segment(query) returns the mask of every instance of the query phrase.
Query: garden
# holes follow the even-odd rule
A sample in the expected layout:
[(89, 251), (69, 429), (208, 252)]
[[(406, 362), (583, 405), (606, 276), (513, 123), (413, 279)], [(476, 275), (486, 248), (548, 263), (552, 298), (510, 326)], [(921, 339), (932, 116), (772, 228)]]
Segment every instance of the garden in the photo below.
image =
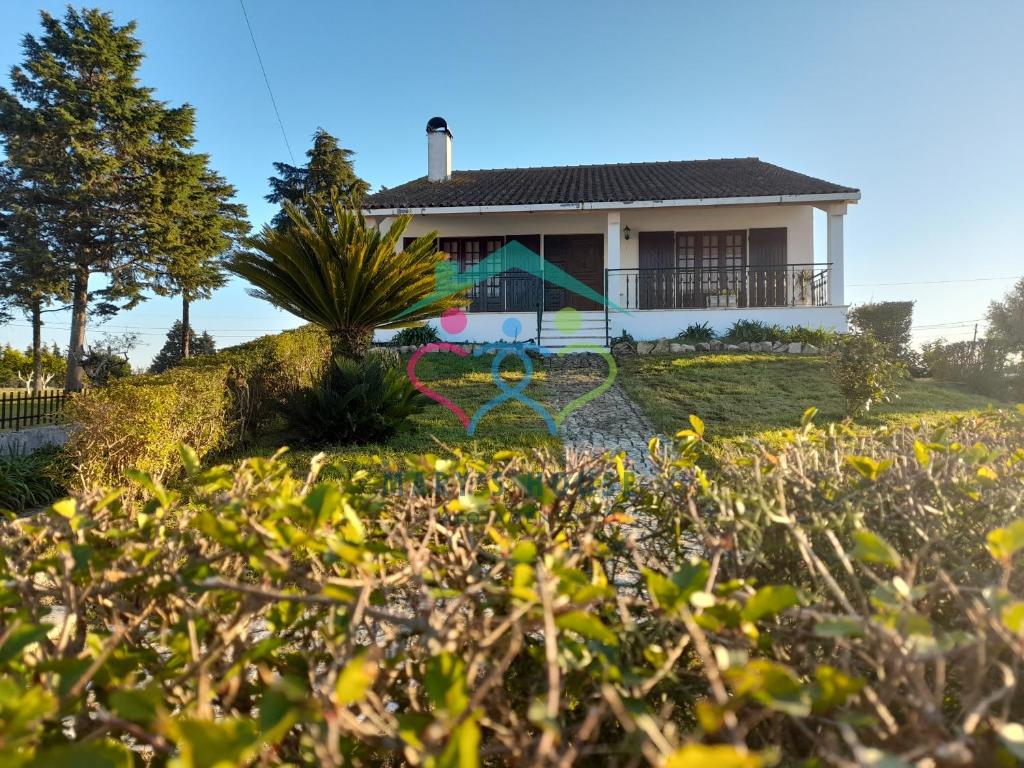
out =
[[(678, 768), (1013, 766), (1024, 762), (1024, 401), (1024, 280), (989, 309), (987, 338), (912, 348), (912, 302), (878, 302), (851, 309), (851, 333), (739, 321), (718, 338), (708, 326), (692, 325), (670, 339), (615, 339), (616, 396), (629, 399), (654, 428), (642, 466), (614, 447), (576, 454), (525, 401), (498, 402), (470, 433), (460, 417), (496, 401), (492, 354), (452, 354), (424, 323), (465, 306), (465, 290), (435, 295), (442, 254), (432, 234), (404, 239), (408, 215), (379, 227), (364, 220), (357, 200), (366, 189), (333, 136), (318, 130), (305, 167), (279, 163), (268, 200), (282, 205), (276, 217), (253, 235), (228, 186), (191, 147), (192, 108), (170, 109), (134, 81), (141, 44), (106, 13), (69, 9), (63, 21), (43, 14), (46, 34), (25, 44), (29, 62), (0, 100), (0, 136), (8, 153), (0, 172), (0, 308), (32, 319), (34, 341), (27, 353), (5, 347), (0, 383), (42, 391), (54, 376), (66, 376), (68, 443), (39, 452), (0, 452), (0, 765), (21, 768), (225, 768), (229, 766), (648, 766)], [(230, 275), (244, 280), (257, 297), (305, 321), (305, 326), (219, 350), (189, 325), (189, 304), (210, 295)], [(148, 373), (132, 373), (123, 345), (83, 346), (85, 323), (141, 300), (146, 291), (181, 299), (183, 311)], [(66, 183), (68, 154), (27, 152), (29, 128), (64, 147), (70, 136), (98, 152), (109, 187)], [(505, 386), (523, 383), (531, 364), (530, 398), (551, 413), (565, 406), (555, 358), (524, 357), (501, 370)], [(66, 356), (40, 343), (41, 313), (65, 302), (76, 318)], [(61, 224), (70, 211), (95, 225), (96, 237), (82, 249)], [(146, 117), (147, 132), (117, 127), (128, 112)], [(98, 248), (112, 232), (127, 239), (122, 251)], [(380, 329), (401, 329), (391, 344), (373, 343)], [(40, 71), (68, 86), (55, 97)], [(90, 273), (107, 276), (102, 292), (89, 287)], [(129, 220), (110, 223), (111, 200)], [(77, 95), (79, 110), (55, 108)]]

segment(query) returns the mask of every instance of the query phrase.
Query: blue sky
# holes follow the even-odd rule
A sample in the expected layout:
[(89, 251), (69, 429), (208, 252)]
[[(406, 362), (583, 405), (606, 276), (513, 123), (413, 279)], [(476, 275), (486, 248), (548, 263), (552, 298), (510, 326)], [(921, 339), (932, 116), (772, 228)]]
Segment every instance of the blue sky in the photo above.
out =
[[(863, 190), (863, 198), (846, 219), (847, 300), (916, 299), (917, 339), (970, 337), (972, 322), (1013, 282), (1024, 270), (1020, 230), (1024, 219), (1024, 45), (1024, 3), (1018, 2), (704, 2), (415, 2), (361, 3), (320, 0), (245, 0), (295, 158), (300, 160), (314, 130), (321, 125), (357, 152), (356, 170), (373, 185), (392, 186), (425, 173), (425, 121), (443, 114), (454, 132), (454, 168), (473, 168), (751, 156)], [(263, 200), (273, 160), (289, 160), (237, 0), (110, 0), (102, 5), (121, 22), (135, 18), (147, 57), (140, 76), (163, 100), (197, 106), (199, 146), (235, 186), (258, 226), (274, 213)], [(300, 323), (248, 295), (238, 281), (192, 310), (196, 329), (210, 329), (223, 346)], [(136, 329), (142, 342), (132, 363), (147, 365), (177, 314), (177, 302), (155, 298), (90, 333)], [(38, 30), (38, 9), (62, 13), (60, 2), (5, 0), (0, 5), (0, 78), (21, 58), (21, 36)], [(67, 316), (51, 314), (43, 338), (67, 344)], [(0, 332), (0, 340), (25, 344), (30, 331), (21, 322)], [(824, 221), (815, 221), (819, 259), (824, 259)]]

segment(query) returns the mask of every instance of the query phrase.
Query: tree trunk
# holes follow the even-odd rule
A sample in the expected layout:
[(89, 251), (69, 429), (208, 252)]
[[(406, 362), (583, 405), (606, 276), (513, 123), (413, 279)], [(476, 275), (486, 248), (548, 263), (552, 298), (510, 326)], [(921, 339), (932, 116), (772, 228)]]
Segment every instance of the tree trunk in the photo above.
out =
[(182, 324), (181, 356), (182, 360), (190, 358), (190, 336), (189, 315), (190, 303), (184, 293), (182, 295)]
[(41, 346), (41, 309), (42, 303), (40, 298), (36, 297), (33, 301), (31, 310), (32, 314), (32, 341), (33, 371), (32, 390), (34, 394), (40, 394), (43, 388)]
[(87, 316), (89, 271), (84, 268), (79, 268), (74, 279), (72, 298), (71, 332), (69, 341), (67, 375), (65, 390), (69, 392), (77, 392), (82, 390), (84, 386), (84, 371), (81, 365), (81, 360), (84, 354), (85, 337)]
[(373, 328), (345, 328), (330, 333), (330, 338), (332, 357), (341, 357), (356, 360), (364, 359), (372, 344), (373, 336)]

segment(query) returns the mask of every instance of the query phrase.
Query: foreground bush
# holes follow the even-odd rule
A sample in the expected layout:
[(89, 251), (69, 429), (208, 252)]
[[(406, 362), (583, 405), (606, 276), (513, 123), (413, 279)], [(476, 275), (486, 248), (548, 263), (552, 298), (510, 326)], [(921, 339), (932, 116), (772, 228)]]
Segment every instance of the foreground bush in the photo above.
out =
[(584, 462), (566, 475), (547, 458), (425, 459), (401, 476), (357, 473), (340, 483), (316, 483), (317, 458), (307, 478), (295, 478), (277, 458), (200, 471), (190, 454), (190, 482), (172, 492), (139, 475), (144, 504), (97, 492), (59, 503), (49, 515), (0, 524), (3, 557), (0, 594), (0, 763), (23, 765), (128, 765), (128, 748), (140, 763), (180, 765), (567, 765), (761, 766), (780, 758), (783, 765), (1009, 765), (1023, 754), (1024, 603), (1019, 555), (1024, 539), (1024, 428), (1018, 416), (988, 414), (927, 430), (856, 435), (804, 425), (777, 454), (749, 442), (715, 478), (695, 468), (703, 453), (702, 424), (679, 434), (677, 454), (656, 450), (658, 474), (641, 482), (613, 460)]

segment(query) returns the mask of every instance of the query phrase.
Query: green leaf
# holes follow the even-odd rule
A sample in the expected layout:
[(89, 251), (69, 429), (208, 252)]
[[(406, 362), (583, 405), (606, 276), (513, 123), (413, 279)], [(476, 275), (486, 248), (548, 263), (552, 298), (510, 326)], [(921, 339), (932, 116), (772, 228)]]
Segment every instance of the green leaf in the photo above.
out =
[(179, 755), (169, 763), (170, 768), (224, 768), (248, 763), (257, 755), (260, 744), (260, 736), (256, 721), (248, 718), (236, 718), (213, 721), (183, 718), (173, 720), (170, 726), (171, 735), (178, 748)]
[(556, 617), (555, 621), (557, 628), (565, 630), (570, 630), (588, 639), (595, 640), (605, 645), (616, 646), (620, 643), (618, 637), (600, 621), (599, 617), (584, 611), (571, 611)]
[(846, 463), (864, 477), (871, 481), (876, 481), (880, 474), (892, 466), (892, 460), (888, 460), (878, 461), (866, 456), (846, 456)]
[(468, 707), (469, 700), (466, 689), (464, 663), (452, 654), (445, 652), (431, 658), (427, 663), (427, 669), (424, 679), (424, 686), (428, 696), (435, 707), (453, 717), (460, 715)]
[(511, 553), (511, 558), (514, 562), (524, 564), (533, 563), (536, 557), (537, 552), (537, 548), (535, 543), (531, 541), (520, 541), (514, 548)]
[(926, 468), (930, 462), (930, 455), (928, 447), (919, 440), (915, 439), (914, 444), (914, 451), (919, 465)]
[(1024, 634), (1024, 602), (1018, 601), (1014, 601), (1002, 607), (1000, 614), (1002, 621), (1006, 627), (1016, 634)]
[(1004, 528), (999, 528), (992, 531), (987, 535), (987, 545), (990, 552), (995, 559), (1002, 562), (1007, 562), (1018, 551), (1024, 546), (1024, 519), (1017, 519)]
[(811, 406), (804, 411), (801, 418), (801, 426), (806, 427), (812, 423), (818, 411), (817, 407)]
[(144, 688), (115, 690), (110, 696), (110, 704), (113, 712), (125, 720), (136, 723), (145, 724), (155, 721), (163, 696), (160, 687), (155, 684)]
[(347, 706), (362, 700), (375, 679), (379, 670), (378, 665), (367, 658), (366, 652), (357, 655), (347, 663), (338, 676), (335, 689), (335, 700), (339, 706)]
[(852, 637), (860, 637), (863, 633), (863, 628), (859, 622), (851, 619), (837, 618), (836, 619), (826, 620), (818, 622), (814, 631), (815, 636), (823, 638)]
[(689, 417), (689, 421), (694, 432), (698, 437), (703, 438), (705, 429), (704, 423), (698, 416), (691, 414)]
[(438, 768), (478, 768), (479, 762), (480, 729), (474, 717), (469, 717), (452, 731), (449, 741), (445, 749), (434, 764)]
[(178, 450), (181, 461), (187, 476), (191, 477), (197, 474), (200, 470), (201, 466), (198, 455), (194, 449), (185, 444), (180, 444)]
[(728, 745), (718, 745), (690, 744), (679, 749), (667, 757), (662, 768), (762, 768), (765, 764), (764, 760), (758, 755), (745, 752)]
[(878, 535), (868, 530), (859, 530), (852, 533), (856, 545), (852, 553), (853, 558), (865, 563), (882, 565), (893, 568), (899, 568), (901, 560), (894, 548)]
[(813, 712), (817, 714), (823, 714), (846, 703), (848, 698), (859, 693), (865, 685), (865, 681), (861, 678), (849, 676), (839, 670), (827, 665), (821, 665), (815, 671), (815, 683), (812, 689)]
[(726, 669), (722, 672), (734, 688), (737, 695), (741, 697), (747, 696), (772, 709), (797, 717), (803, 717), (809, 714), (811, 709), (810, 696), (793, 672), (780, 664), (763, 659), (756, 659), (742, 667)]
[(766, 616), (773, 616), (789, 608), (799, 604), (799, 595), (793, 587), (788, 585), (780, 586), (767, 586), (760, 589), (747, 601), (742, 611), (742, 618), (747, 621), (755, 622)]
[(98, 742), (88, 742), (57, 746), (40, 752), (34, 759), (25, 764), (25, 768), (132, 768), (133, 762), (132, 753), (127, 747), (109, 740)]
[(10, 632), (0, 649), (0, 664), (5, 664), (14, 659), (28, 646), (43, 640), (54, 625), (45, 624), (28, 624), (22, 625)]

